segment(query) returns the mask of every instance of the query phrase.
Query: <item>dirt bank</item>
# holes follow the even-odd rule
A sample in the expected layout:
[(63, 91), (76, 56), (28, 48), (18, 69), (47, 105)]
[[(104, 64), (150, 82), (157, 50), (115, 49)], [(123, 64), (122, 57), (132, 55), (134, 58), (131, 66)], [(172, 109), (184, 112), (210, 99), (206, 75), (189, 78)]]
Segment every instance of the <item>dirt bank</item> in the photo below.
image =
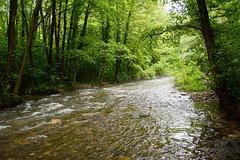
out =
[(190, 98), (195, 102), (199, 103), (204, 102), (202, 103), (209, 102), (218, 102), (219, 100), (215, 93), (212, 91), (204, 91), (200, 92), (189, 92)]

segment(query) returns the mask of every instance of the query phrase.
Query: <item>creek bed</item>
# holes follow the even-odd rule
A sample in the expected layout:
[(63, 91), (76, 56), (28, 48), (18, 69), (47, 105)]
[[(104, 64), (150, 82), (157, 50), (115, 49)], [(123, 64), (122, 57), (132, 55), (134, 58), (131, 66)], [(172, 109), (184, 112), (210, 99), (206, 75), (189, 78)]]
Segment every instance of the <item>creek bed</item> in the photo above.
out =
[(200, 103), (194, 104), (187, 94), (177, 91), (174, 87), (174, 77), (163, 77), (158, 79), (142, 81), (89, 89), (81, 89), (69, 92), (47, 96), (41, 99), (29, 101), (14, 108), (0, 110), (0, 157), (3, 159), (95, 159), (118, 159), (122, 157), (127, 157), (138, 160), (165, 159), (240, 159), (240, 129), (239, 125), (226, 119), (226, 115), (220, 112), (217, 103)]

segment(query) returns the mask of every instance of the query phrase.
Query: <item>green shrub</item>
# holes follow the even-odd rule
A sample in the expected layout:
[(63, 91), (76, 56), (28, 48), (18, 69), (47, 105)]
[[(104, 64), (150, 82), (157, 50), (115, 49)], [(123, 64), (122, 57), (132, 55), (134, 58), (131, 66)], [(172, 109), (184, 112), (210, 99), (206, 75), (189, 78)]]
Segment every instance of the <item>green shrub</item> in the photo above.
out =
[(180, 61), (180, 59), (176, 59), (176, 62), (171, 65), (171, 68), (169, 73), (168, 71), (168, 75), (174, 75), (175, 77), (175, 83), (176, 85), (181, 87), (181, 89), (188, 91), (202, 91), (206, 89), (206, 87), (203, 83), (203, 80), (206, 78), (202, 72), (201, 72), (199, 67), (196, 63), (192, 62), (187, 65), (186, 63)]
[(159, 61), (160, 62), (158, 62), (153, 65), (153, 69), (156, 73), (158, 75), (164, 75), (164, 67), (163, 63)]
[(147, 68), (148, 69), (142, 71), (141, 73), (142, 77), (148, 79), (155, 78), (156, 76), (156, 71), (152, 68), (154, 67), (151, 67)]

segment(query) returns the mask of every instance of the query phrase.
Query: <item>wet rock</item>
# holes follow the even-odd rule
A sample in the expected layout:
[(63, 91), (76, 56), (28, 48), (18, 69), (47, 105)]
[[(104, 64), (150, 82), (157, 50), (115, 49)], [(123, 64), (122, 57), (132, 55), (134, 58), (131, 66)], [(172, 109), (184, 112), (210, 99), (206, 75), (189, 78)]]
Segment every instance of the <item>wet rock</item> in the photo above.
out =
[(146, 118), (150, 116), (151, 115), (139, 115), (139, 118)]
[(61, 124), (63, 122), (59, 119), (52, 119), (51, 122), (51, 124)]
[(186, 93), (181, 93), (182, 96), (186, 96), (188, 94)]

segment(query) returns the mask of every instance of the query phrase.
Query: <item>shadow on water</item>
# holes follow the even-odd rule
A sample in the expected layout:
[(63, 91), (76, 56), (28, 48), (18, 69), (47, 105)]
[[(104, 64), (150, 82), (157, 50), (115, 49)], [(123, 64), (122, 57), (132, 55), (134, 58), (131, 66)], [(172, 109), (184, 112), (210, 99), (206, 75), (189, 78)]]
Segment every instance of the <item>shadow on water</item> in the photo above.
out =
[(81, 89), (71, 92), (66, 92), (45, 97), (41, 99), (29, 101), (15, 108), (0, 110), (0, 139), (1, 143), (0, 152), (0, 156), (4, 159), (111, 159), (118, 159), (122, 157), (127, 157), (138, 160), (148, 159), (240, 159), (240, 127), (234, 122), (226, 120), (225, 115), (219, 111), (218, 104), (194, 104), (187, 94), (175, 90), (173, 82), (175, 77), (161, 77), (163, 78), (153, 80), (134, 82), (118, 85), (110, 85), (105, 87), (88, 89)]

